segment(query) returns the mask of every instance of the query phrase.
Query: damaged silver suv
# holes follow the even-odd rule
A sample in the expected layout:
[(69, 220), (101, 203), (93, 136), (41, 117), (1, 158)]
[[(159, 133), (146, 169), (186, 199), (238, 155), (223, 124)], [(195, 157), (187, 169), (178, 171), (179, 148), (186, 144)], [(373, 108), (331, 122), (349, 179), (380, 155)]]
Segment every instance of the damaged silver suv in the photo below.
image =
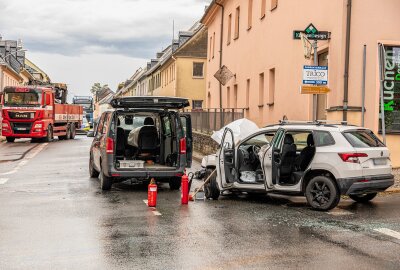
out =
[(226, 128), (214, 164), (204, 164), (210, 171), (216, 167), (217, 172), (205, 188), (206, 197), (215, 199), (227, 192), (243, 192), (254, 193), (258, 192), (286, 194), (306, 197), (309, 204), (314, 208), (320, 210), (328, 210), (336, 207), (340, 199), (340, 195), (348, 195), (354, 200), (360, 202), (366, 202), (373, 199), (379, 192), (385, 190), (394, 184), (394, 180), (388, 148), (377, 138), (371, 130), (354, 126), (325, 124), (320, 122), (299, 124), (283, 122), (281, 124), (267, 127), (262, 129), (240, 141), (236, 141), (232, 129)]

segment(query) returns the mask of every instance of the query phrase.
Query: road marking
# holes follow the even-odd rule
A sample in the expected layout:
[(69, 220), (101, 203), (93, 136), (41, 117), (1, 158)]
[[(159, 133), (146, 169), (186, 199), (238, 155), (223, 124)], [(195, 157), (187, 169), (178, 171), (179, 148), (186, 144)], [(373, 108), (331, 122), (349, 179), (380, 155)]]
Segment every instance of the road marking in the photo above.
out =
[(14, 168), (14, 169), (8, 172), (2, 173), (0, 173), (0, 175), (10, 175), (15, 173), (25, 165), (29, 162), (29, 160), (33, 158), (43, 150), (48, 144), (49, 143), (44, 143), (27, 154), (24, 158), (24, 159), (19, 162)]
[(326, 213), (333, 216), (343, 216), (351, 215), (355, 214), (351, 212), (343, 209), (337, 208), (335, 208)]
[(10, 179), (7, 178), (0, 178), (0, 184), (4, 184)]
[(381, 233), (395, 238), (400, 240), (400, 233), (396, 231), (390, 229), (384, 228), (380, 228), (376, 229), (373, 229), (376, 231)]
[[(150, 210), (152, 210), (152, 213), (156, 216), (162, 216), (162, 214), (158, 211), (157, 211), (155, 207), (150, 207)], [(143, 200), (143, 201), (148, 207), (148, 200)]]

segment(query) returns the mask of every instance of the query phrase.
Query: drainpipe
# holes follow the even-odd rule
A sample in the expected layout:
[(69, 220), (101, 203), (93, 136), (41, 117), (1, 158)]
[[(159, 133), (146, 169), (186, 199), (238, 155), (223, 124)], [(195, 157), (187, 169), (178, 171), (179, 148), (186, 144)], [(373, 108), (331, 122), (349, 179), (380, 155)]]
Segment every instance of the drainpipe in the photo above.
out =
[(344, 89), (343, 110), (343, 121), (347, 121), (348, 101), (348, 94), (349, 74), (350, 46), (350, 42), (351, 32), (350, 34), (351, 26), (351, 18), (352, 12), (351, 14), (352, 6), (352, 0), (348, 0), (347, 3), (347, 19), (346, 26), (345, 57), (344, 79)]
[[(221, 7), (222, 16), (221, 21), (221, 26), (220, 33), (221, 31), (220, 38), (220, 60), (219, 67), (222, 68), (223, 52), (223, 46), (224, 20), (224, 6), (216, 1), (215, 0), (215, 4)], [(219, 92), (220, 110), (220, 115), (221, 127), (223, 126), (224, 120), (223, 112), (222, 97), (222, 85), (223, 84), (219, 83)]]

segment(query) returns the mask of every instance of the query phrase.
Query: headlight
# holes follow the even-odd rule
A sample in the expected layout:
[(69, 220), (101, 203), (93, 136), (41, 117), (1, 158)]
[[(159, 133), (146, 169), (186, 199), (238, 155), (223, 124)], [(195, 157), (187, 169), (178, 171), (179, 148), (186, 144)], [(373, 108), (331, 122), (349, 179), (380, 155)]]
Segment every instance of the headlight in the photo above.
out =
[(39, 129), (43, 128), (43, 124), (39, 123), (37, 124), (35, 124), (34, 129)]

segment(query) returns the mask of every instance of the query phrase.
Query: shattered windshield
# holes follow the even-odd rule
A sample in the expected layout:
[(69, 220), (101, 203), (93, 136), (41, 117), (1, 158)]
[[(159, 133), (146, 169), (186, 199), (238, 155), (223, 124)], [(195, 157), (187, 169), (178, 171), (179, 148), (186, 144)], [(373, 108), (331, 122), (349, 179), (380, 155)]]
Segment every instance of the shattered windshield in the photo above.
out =
[(40, 106), (41, 102), (42, 94), (35, 91), (15, 92), (10, 92), (6, 91), (4, 97), (4, 105), (7, 106)]

